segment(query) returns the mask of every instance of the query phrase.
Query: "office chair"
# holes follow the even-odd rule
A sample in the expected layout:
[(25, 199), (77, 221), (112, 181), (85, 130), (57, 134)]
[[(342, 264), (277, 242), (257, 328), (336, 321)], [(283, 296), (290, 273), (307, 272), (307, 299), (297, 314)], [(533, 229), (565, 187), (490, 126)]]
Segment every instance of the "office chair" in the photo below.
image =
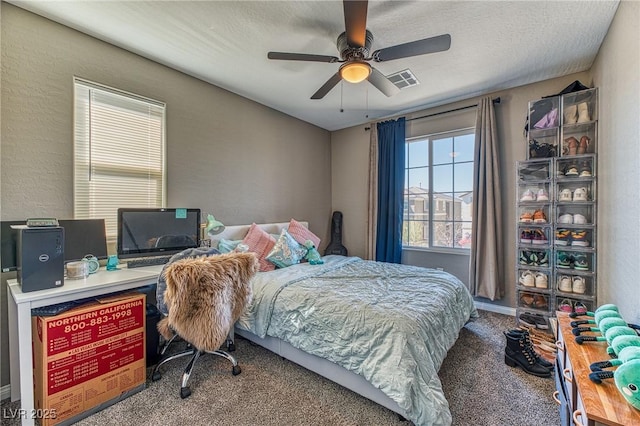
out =
[[(164, 269), (164, 278), (166, 282), (164, 300), (169, 314), (158, 322), (158, 331), (167, 340), (161, 351), (161, 359), (152, 371), (152, 381), (161, 379), (160, 367), (171, 360), (186, 356), (192, 356), (182, 376), (180, 395), (183, 399), (188, 397), (191, 393), (188, 382), (196, 362), (200, 356), (206, 353), (222, 357), (232, 362), (232, 372), (234, 376), (240, 374), (241, 369), (234, 357), (220, 348), (226, 343), (228, 352), (235, 350), (232, 337), (234, 323), (238, 320), (252, 296), (250, 281), (260, 268), (255, 253), (229, 253), (227, 254), (181, 259), (167, 265)], [(184, 351), (173, 354), (166, 354), (171, 343), (183, 339), (188, 345)]]

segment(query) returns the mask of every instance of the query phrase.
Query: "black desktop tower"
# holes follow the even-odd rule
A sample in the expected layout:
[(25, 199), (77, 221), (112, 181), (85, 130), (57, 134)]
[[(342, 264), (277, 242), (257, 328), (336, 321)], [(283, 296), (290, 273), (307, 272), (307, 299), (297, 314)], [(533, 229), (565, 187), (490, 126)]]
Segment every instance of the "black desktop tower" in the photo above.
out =
[(64, 284), (64, 231), (62, 227), (19, 228), (17, 243), (17, 277), (23, 292), (28, 292), (59, 287)]

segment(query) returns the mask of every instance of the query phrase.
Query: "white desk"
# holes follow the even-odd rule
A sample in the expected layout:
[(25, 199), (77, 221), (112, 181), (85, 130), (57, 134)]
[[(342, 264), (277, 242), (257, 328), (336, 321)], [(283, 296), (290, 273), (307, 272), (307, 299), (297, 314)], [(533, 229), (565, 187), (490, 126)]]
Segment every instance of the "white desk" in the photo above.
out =
[(11, 401), (21, 400), (21, 408), (25, 414), (22, 418), (22, 425), (34, 425), (34, 418), (30, 416), (35, 412), (33, 386), (33, 369), (31, 321), (31, 309), (39, 307), (141, 287), (156, 283), (163, 266), (150, 266), (132, 269), (123, 268), (115, 271), (106, 271), (103, 267), (96, 273), (83, 280), (65, 280), (63, 287), (23, 293), (21, 287), (15, 279), (8, 280), (8, 316), (10, 359)]

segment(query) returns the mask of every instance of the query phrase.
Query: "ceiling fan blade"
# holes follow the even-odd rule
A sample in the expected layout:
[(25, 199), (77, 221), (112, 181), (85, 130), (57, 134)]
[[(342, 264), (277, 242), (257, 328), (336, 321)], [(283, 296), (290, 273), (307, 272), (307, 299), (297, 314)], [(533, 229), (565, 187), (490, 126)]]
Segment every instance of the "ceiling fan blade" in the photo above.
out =
[(438, 36), (424, 39), (385, 48), (375, 51), (372, 56), (374, 61), (379, 62), (415, 56), (449, 50), (451, 43), (451, 37), (448, 33)]
[(339, 58), (332, 56), (319, 55), (307, 54), (296, 53), (274, 52), (268, 52), (268, 59), (279, 60), (309, 61), (316, 62), (325, 62), (329, 63), (338, 62)]
[(373, 67), (371, 67), (371, 73), (368, 78), (369, 82), (384, 94), (388, 97), (392, 96), (398, 93), (401, 90), (396, 86), (389, 80), (379, 71)]
[(336, 85), (340, 82), (342, 78), (337, 71), (317, 92), (312, 95), (311, 99), (321, 99)]
[(347, 42), (350, 47), (365, 47), (366, 31), (366, 26), (368, 1), (361, 1), (343, 0), (343, 4), (345, 23), (345, 31), (347, 38)]

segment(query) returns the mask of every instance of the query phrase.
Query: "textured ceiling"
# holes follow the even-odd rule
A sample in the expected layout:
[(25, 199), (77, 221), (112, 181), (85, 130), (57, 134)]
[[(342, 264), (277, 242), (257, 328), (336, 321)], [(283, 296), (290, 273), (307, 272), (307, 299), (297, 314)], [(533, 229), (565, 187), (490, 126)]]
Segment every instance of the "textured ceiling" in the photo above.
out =
[(392, 97), (386, 97), (366, 81), (358, 84), (341, 82), (321, 100), (310, 100), (311, 95), (340, 67), (335, 63), (276, 61), (266, 59), (268, 50), (338, 56), (335, 39), (344, 29), (343, 5), (338, 1), (9, 1), (18, 6), (313, 124), (328, 130), (335, 130), (360, 124), (375, 119), (426, 108), (589, 69), (607, 32), (618, 5), (615, 1), (369, 1), (367, 27), (374, 35), (372, 50), (447, 33), (451, 35), (451, 47), (448, 51), (373, 64), (385, 76), (409, 68), (421, 84), (404, 89)]

